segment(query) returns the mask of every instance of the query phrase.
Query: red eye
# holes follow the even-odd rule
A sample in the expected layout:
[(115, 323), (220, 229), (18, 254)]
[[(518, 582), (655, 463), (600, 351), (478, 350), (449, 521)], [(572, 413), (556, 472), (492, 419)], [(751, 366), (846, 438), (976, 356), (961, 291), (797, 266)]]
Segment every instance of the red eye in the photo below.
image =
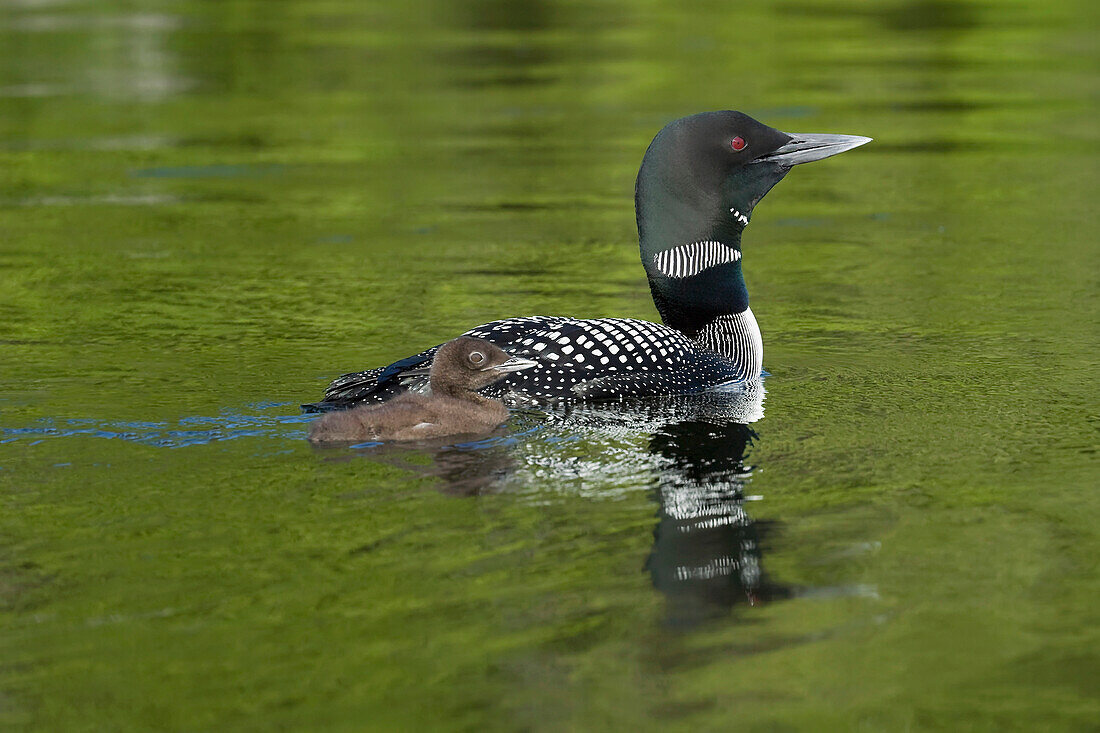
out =
[(737, 136), (732, 139), (730, 144), (732, 149), (735, 151), (740, 151), (744, 149), (747, 145), (746, 141), (740, 136)]

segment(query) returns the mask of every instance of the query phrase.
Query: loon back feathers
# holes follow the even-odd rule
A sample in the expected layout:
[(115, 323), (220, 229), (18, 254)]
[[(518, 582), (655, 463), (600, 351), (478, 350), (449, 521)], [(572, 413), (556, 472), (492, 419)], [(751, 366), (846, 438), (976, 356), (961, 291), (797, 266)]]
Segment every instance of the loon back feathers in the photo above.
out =
[[(508, 349), (511, 354), (537, 362), (538, 367), (511, 374), (481, 392), (513, 403), (553, 401), (563, 399), (608, 399), (643, 394), (686, 394), (717, 385), (755, 379), (760, 373), (758, 353), (742, 365), (666, 326), (641, 320), (616, 318), (589, 319), (538, 316), (502, 320), (476, 327), (462, 335), (483, 339)], [(369, 401), (384, 401), (407, 390), (422, 391), (421, 373), (434, 356), (435, 347), (386, 367), (345, 375), (336, 380), (326, 392), (323, 404), (334, 406)]]

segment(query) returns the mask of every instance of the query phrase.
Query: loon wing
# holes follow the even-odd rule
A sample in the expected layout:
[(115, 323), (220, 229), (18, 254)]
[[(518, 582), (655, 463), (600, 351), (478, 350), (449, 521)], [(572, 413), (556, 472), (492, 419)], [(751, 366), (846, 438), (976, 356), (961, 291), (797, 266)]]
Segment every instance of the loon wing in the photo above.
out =
[(537, 361), (539, 367), (507, 375), (504, 379), (482, 390), (483, 394), (519, 404), (552, 402), (562, 399), (604, 400), (635, 396), (670, 394), (689, 394), (737, 380), (738, 374), (734, 365), (724, 356), (704, 348), (681, 333), (664, 325), (635, 319), (602, 318), (598, 319), (561, 319), (514, 341), (509, 350), (516, 355)]
[[(725, 386), (725, 384), (693, 386), (677, 388), (674, 393), (669, 388), (667, 375), (660, 373), (650, 372), (638, 374), (620, 374), (604, 376), (581, 382), (571, 388), (578, 399), (597, 401), (616, 400), (643, 395), (660, 395), (675, 394), (679, 396), (694, 395)], [(728, 384), (738, 384), (731, 380)]]
[(302, 408), (310, 412), (317, 412), (346, 407), (368, 400), (382, 402), (406, 391), (406, 387), (401, 378), (404, 372), (415, 370), (421, 365), (430, 363), (438, 345), (415, 355), (402, 359), (387, 366), (346, 374), (334, 380), (326, 390), (321, 402), (303, 405)]

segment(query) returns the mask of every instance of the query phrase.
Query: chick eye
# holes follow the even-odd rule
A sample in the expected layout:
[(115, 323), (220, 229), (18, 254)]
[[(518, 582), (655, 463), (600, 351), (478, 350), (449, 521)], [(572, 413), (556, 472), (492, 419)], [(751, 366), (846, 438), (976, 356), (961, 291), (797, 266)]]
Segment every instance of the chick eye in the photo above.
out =
[(736, 136), (731, 140), (730, 145), (732, 149), (736, 152), (741, 151), (747, 147), (747, 142), (740, 136)]
[(485, 360), (485, 355), (478, 351), (474, 351), (469, 354), (469, 360), (472, 364), (477, 365), (482, 364)]

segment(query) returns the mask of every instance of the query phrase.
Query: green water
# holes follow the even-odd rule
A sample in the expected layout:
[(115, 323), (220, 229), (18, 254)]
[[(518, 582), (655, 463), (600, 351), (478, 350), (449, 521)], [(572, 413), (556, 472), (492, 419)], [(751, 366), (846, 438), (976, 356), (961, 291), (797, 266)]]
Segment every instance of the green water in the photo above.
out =
[[(1095, 2), (609, 2), (17, 1), (0, 6), (0, 727), (16, 730), (1093, 730), (1100, 719), (1100, 507), (1097, 497), (1097, 14)], [(407, 355), (492, 318), (532, 313), (657, 318), (636, 252), (632, 181), (648, 140), (667, 121), (696, 110), (739, 108), (782, 130), (870, 135), (873, 145), (794, 170), (757, 209), (744, 240), (744, 269), (765, 342), (765, 414), (708, 422), (723, 406), (663, 404), (521, 413), (491, 442), (451, 449), (313, 451), (296, 405), (317, 399), (330, 378)]]

